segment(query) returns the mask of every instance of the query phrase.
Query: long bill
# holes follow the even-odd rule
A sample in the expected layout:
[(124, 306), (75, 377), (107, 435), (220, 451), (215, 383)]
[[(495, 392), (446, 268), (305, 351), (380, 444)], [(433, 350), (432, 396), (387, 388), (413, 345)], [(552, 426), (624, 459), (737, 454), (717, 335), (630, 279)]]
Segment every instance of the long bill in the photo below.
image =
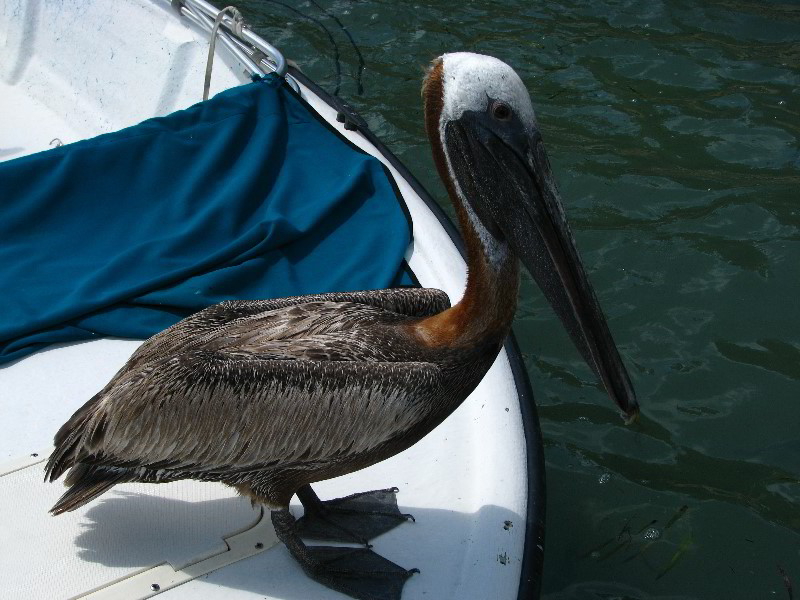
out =
[(639, 407), (630, 378), (611, 335), (606, 319), (587, 276), (566, 218), (548, 159), (538, 130), (526, 130), (519, 124), (514, 128), (499, 127), (482, 115), (466, 114), (460, 121), (452, 123), (447, 131), (448, 145), (460, 155), (461, 161), (454, 161), (454, 167), (470, 189), (469, 195), (480, 199), (473, 207), (483, 221), (490, 221), (505, 237), (509, 245), (532, 275), (559, 317), (577, 348), (603, 384), (609, 395), (625, 414), (629, 422), (637, 418)]

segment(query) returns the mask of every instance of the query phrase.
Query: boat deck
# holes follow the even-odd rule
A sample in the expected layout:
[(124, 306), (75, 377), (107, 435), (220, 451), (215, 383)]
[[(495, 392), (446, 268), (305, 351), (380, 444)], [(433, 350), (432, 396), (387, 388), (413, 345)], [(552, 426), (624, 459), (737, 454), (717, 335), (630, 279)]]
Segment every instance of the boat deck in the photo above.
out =
[[(179, 20), (168, 2), (124, 2), (115, 4), (112, 14), (102, 2), (37, 2), (6, 1), (0, 5), (0, 45), (3, 55), (0, 65), (0, 130), (2, 134), (0, 160), (7, 160), (50, 148), (56, 138), (65, 144), (129, 126), (151, 117), (164, 115), (202, 100), (203, 82), (208, 48), (207, 35)], [(213, 69), (211, 95), (247, 80), (247, 73), (223, 48), (218, 52)], [(67, 40), (81, 40), (79, 45)]]

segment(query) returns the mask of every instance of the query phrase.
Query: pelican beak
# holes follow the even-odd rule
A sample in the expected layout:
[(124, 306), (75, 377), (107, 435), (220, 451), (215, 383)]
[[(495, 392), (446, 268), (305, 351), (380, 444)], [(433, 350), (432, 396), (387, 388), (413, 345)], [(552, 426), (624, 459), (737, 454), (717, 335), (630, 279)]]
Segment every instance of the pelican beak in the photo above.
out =
[(637, 418), (639, 407), (629, 376), (610, 333), (606, 319), (589, 281), (565, 216), (561, 200), (539, 132), (534, 126), (525, 127), (516, 116), (502, 124), (487, 113), (465, 112), (459, 119), (449, 123), (445, 130), (446, 142), (452, 157), (451, 166), (467, 198), (474, 198), (471, 207), (492, 234), (506, 240), (540, 287), (562, 322), (579, 351), (603, 384), (609, 395), (625, 414), (629, 423)]

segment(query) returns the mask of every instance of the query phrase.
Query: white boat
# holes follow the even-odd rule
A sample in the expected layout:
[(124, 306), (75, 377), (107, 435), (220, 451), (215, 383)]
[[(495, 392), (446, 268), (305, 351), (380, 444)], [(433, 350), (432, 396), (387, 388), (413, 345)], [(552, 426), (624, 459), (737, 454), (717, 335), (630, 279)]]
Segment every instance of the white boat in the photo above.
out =
[[(307, 578), (274, 534), (269, 519), (225, 486), (187, 481), (156, 486), (121, 484), (98, 500), (56, 519), (47, 512), (63, 491), (59, 485), (43, 484), (43, 469), (57, 428), (122, 366), (141, 341), (117, 338), (51, 346), (0, 368), (0, 510), (4, 543), (0, 555), (0, 589), (7, 598), (144, 598), (163, 593), (168, 598), (277, 598), (292, 599), (345, 597)], [(422, 570), (406, 583), (402, 598), (537, 598), (543, 557), (544, 471), (539, 428), (527, 375), (514, 340), (510, 338), (489, 373), (471, 397), (434, 432), (405, 452), (375, 466), (314, 486), (323, 498), (397, 485), (399, 507), (417, 518), (373, 540), (376, 551), (400, 565)], [(0, 0), (0, 160), (6, 161), (116, 130), (190, 106), (201, 100), (210, 30), (218, 11), (201, 0), (52, 1)], [(232, 20), (225, 16), (218, 35), (210, 94), (248, 82), (252, 75), (277, 70), (338, 135), (382, 161), (395, 179), (413, 222), (414, 237), (405, 258), (421, 286), (443, 289), (455, 303), (465, 288), (465, 266), (456, 229), (412, 175), (365, 127), (351, 131), (336, 119), (343, 107), (295, 68), (287, 66), (280, 53), (247, 29), (237, 32)]]

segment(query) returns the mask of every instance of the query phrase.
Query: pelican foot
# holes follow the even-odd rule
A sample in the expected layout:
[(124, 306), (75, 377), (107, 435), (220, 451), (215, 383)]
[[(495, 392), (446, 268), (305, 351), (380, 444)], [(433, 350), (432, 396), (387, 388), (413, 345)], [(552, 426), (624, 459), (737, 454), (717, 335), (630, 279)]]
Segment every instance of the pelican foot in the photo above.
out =
[(272, 511), (272, 521), (278, 536), (308, 575), (317, 582), (358, 600), (400, 600), (405, 581), (414, 573), (419, 573), (418, 569), (407, 570), (366, 548), (315, 546), (306, 546), (300, 539), (296, 531), (297, 523), (287, 509)]
[(307, 550), (314, 563), (305, 571), (316, 581), (359, 600), (400, 600), (405, 581), (415, 573), (419, 573), (418, 569), (407, 570), (366, 548), (357, 548), (314, 546), (308, 546)]
[(396, 500), (397, 488), (368, 491), (322, 502), (308, 484), (299, 489), (297, 494), (304, 508), (304, 516), (297, 521), (296, 530), (301, 537), (313, 539), (361, 543), (369, 547), (369, 540), (409, 520), (414, 521), (413, 515), (400, 512)]

